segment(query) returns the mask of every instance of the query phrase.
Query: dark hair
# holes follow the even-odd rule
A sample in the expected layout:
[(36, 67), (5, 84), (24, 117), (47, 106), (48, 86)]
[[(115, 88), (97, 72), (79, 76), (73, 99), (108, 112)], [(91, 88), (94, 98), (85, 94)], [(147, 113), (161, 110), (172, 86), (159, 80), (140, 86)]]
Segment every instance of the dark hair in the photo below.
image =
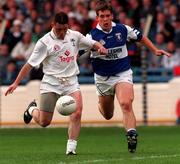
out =
[(60, 13), (56, 13), (54, 17), (54, 23), (64, 24), (68, 24), (68, 15), (67, 14), (63, 12), (58, 12)]
[(7, 61), (7, 65), (13, 63), (15, 66), (17, 63), (17, 61), (15, 59), (11, 58)]
[(95, 11), (96, 9), (96, 13), (98, 16), (98, 12), (100, 11), (109, 10), (112, 14), (113, 12), (113, 11), (112, 7), (109, 2), (108, 2), (105, 0), (100, 0), (96, 3), (96, 7)]

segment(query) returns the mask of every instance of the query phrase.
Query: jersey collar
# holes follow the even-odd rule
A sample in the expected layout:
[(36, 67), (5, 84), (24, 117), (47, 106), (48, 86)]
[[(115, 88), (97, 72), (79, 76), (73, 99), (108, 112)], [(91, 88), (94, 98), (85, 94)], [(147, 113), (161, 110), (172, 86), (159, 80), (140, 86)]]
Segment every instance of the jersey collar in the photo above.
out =
[[(50, 32), (51, 37), (54, 39), (58, 39), (54, 32), (53, 33), (53, 28)], [(68, 28), (66, 35), (70, 32)]]
[(51, 37), (54, 39), (58, 39), (53, 31), (53, 28), (50, 32)]
[[(103, 30), (99, 24), (99, 22), (96, 27), (98, 29), (104, 32), (104, 33), (108, 33), (107, 34), (111, 32), (112, 30), (112, 28), (111, 29), (109, 32)], [(112, 27), (113, 27), (117, 25), (113, 22), (112, 23)]]

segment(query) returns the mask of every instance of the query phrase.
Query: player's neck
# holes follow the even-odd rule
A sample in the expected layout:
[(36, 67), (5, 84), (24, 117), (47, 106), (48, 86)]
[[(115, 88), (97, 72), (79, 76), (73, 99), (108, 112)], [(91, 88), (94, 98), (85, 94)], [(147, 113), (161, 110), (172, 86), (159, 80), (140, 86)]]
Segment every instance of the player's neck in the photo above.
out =
[(108, 33), (112, 30), (112, 26), (108, 28), (103, 28), (101, 27), (103, 31)]

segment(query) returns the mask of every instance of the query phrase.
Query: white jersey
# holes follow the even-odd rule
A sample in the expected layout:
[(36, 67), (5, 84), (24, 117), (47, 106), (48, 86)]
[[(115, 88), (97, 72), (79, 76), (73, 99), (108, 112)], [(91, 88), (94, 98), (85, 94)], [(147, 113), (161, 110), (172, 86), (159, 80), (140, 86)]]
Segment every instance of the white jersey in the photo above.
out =
[(70, 77), (79, 74), (79, 69), (77, 63), (77, 57), (79, 49), (79, 45), (82, 44), (87, 46), (91, 48), (95, 42), (94, 40), (90, 39), (89, 39), (84, 36), (79, 32), (68, 29), (68, 30), (65, 36), (64, 40), (59, 39), (57, 38), (52, 30), (40, 39), (38, 41), (28, 61), (29, 64), (34, 67), (40, 64), (41, 63), (43, 63), (43, 71), (46, 76), (51, 75), (57, 77)]

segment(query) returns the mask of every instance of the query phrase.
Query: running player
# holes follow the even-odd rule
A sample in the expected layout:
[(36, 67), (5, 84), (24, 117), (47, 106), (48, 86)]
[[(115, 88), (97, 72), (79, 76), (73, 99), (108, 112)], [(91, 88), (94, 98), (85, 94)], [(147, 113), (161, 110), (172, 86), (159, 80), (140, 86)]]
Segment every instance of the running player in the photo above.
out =
[(92, 63), (93, 69), (95, 73), (95, 82), (99, 100), (98, 108), (101, 113), (105, 119), (109, 120), (113, 117), (114, 109), (114, 98), (116, 94), (116, 96), (123, 113), (123, 122), (126, 132), (127, 139), (128, 143), (128, 148), (129, 152), (135, 152), (137, 143), (137, 139), (136, 122), (135, 116), (132, 108), (132, 104), (134, 97), (133, 83), (132, 76), (132, 72), (128, 56), (126, 44), (127, 41), (133, 41), (140, 42), (153, 52), (156, 55), (165, 55), (169, 57), (171, 55), (166, 52), (155, 47), (153, 43), (139, 31), (126, 25), (114, 23), (113, 21), (113, 12), (112, 7), (107, 3), (102, 1), (97, 4), (96, 10), (98, 25), (86, 36), (100, 42), (104, 47), (108, 49), (108, 54), (105, 56), (100, 56), (96, 51), (92, 51), (91, 58), (92, 56)]
[(60, 12), (55, 15), (54, 20), (52, 24), (52, 30), (49, 32), (38, 41), (28, 61), (23, 67), (20, 72), (13, 84), (9, 86), (5, 94), (6, 95), (10, 94), (16, 89), (18, 85), (21, 81), (30, 71), (33, 67), (37, 66), (41, 63), (43, 63), (43, 69), (44, 75), (41, 83), (40, 90), (41, 97), (40, 106), (39, 110), (35, 101), (31, 102), (28, 107), (24, 113), (24, 121), (26, 124), (30, 123), (33, 118), (36, 123), (43, 127), (48, 126), (51, 122), (53, 115), (54, 109), (57, 99), (61, 96), (66, 95), (70, 95), (75, 99), (77, 103), (77, 107), (76, 112), (71, 115), (69, 124), (68, 133), (68, 137), (66, 154), (76, 154), (77, 141), (80, 131), (81, 124), (82, 104), (82, 98), (80, 90), (78, 81), (77, 74), (79, 74), (79, 69), (76, 61), (79, 48), (79, 43), (95, 49), (100, 53), (104, 55), (108, 51), (98, 42), (87, 38), (80, 33), (79, 32), (68, 29), (68, 17), (66, 13)]

